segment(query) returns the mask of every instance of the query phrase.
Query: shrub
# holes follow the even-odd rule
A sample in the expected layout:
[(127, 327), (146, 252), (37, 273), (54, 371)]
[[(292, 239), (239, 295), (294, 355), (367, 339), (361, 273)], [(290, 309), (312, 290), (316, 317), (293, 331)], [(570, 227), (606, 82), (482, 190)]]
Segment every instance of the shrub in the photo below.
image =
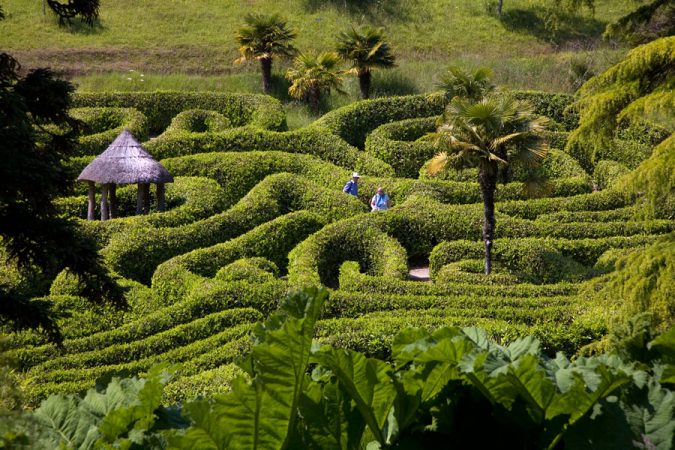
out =
[(201, 109), (215, 111), (222, 114), (235, 126), (250, 125), (259, 128), (273, 130), (286, 130), (286, 121), (281, 102), (269, 96), (254, 94), (227, 94), (211, 92), (187, 92), (157, 91), (155, 92), (122, 92), (100, 93), (76, 93), (73, 97), (73, 106), (78, 107), (113, 107), (134, 108), (141, 112), (147, 117), (149, 131), (153, 133), (159, 133), (169, 126), (171, 119), (180, 112), (191, 109)]
[(231, 382), (236, 378), (244, 375), (244, 371), (234, 364), (227, 364), (190, 376), (180, 376), (176, 379), (169, 382), (165, 387), (162, 400), (163, 404), (172, 404), (198, 398), (208, 398), (218, 394), (222, 394), (229, 391)]
[(313, 128), (323, 129), (343, 139), (352, 146), (363, 148), (367, 136), (371, 131), (384, 124), (405, 119), (434, 116), (440, 115), (443, 111), (446, 101), (443, 93), (432, 93), (434, 94), (382, 98), (359, 101), (332, 111), (326, 114), (309, 126)]
[(172, 120), (166, 132), (185, 131), (197, 133), (222, 131), (232, 126), (230, 120), (223, 115), (215, 111), (200, 109), (191, 109), (178, 113)]
[(568, 109), (573, 100), (573, 96), (569, 94), (553, 93), (538, 91), (513, 91), (512, 93), (515, 98), (519, 100), (524, 100), (530, 103), (533, 107), (535, 113), (549, 118), (562, 125), (565, 130), (569, 131), (577, 127), (578, 121), (578, 114)]
[(215, 279), (226, 282), (235, 281), (245, 281), (253, 283), (262, 283), (272, 280), (279, 276), (279, 271), (276, 265), (267, 259), (260, 257), (254, 257), (250, 258), (242, 258), (220, 269), (215, 275)]
[(71, 109), (69, 113), (73, 117), (84, 122), (88, 128), (87, 133), (79, 138), (76, 150), (76, 155), (97, 155), (105, 150), (122, 131), (126, 128), (140, 141), (147, 139), (147, 119), (142, 113), (133, 108), (95, 107)]
[(436, 130), (436, 117), (428, 117), (403, 120), (383, 125), (377, 128), (367, 136), (365, 143), (365, 151), (393, 166), (396, 176), (411, 178), (416, 178), (424, 162), (434, 156), (436, 149), (433, 143), (428, 141), (416, 141), (421, 137)]
[(611, 188), (614, 184), (614, 182), (629, 172), (629, 169), (624, 165), (616, 161), (606, 160), (602, 160), (597, 163), (593, 173), (594, 180), (599, 189), (606, 189)]
[(389, 176), (393, 174), (393, 169), (386, 163), (349, 145), (339, 138), (319, 129), (309, 128), (285, 132), (278, 132), (248, 127), (243, 127), (216, 133), (198, 133), (178, 132), (166, 133), (144, 146), (157, 159), (212, 152), (241, 152), (265, 149), (290, 153), (304, 153), (316, 156), (326, 161), (349, 170), (355, 170), (372, 175)]
[(340, 191), (329, 191), (309, 181), (290, 174), (277, 174), (268, 177), (257, 185), (239, 202), (227, 211), (193, 223), (173, 228), (135, 228), (126, 233), (113, 236), (109, 244), (103, 251), (108, 265), (118, 273), (126, 277), (148, 283), (157, 264), (170, 258), (199, 248), (206, 247), (237, 237), (259, 225), (290, 212), (304, 209), (315, 212), (329, 220), (335, 220), (363, 210), (364, 206), (355, 199), (348, 197)]

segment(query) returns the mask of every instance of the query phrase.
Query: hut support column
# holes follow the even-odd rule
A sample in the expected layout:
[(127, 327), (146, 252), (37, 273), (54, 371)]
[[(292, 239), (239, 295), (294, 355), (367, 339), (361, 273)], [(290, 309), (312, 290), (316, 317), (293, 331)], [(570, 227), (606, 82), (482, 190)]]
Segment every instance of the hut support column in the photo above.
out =
[(95, 220), (95, 206), (96, 202), (95, 183), (92, 181), (88, 181), (88, 207), (87, 220)]
[(143, 185), (143, 214), (148, 214), (150, 211), (151, 202), (150, 189), (150, 184), (146, 183), (144, 184)]
[(116, 193), (116, 184), (110, 184), (109, 187), (109, 218), (118, 218), (118, 203)]
[(101, 221), (105, 221), (109, 219), (108, 197), (109, 184), (102, 184), (101, 205)]
[(166, 202), (165, 201), (165, 184), (163, 183), (158, 183), (156, 187), (157, 203), (157, 208), (159, 212), (161, 212), (165, 211)]

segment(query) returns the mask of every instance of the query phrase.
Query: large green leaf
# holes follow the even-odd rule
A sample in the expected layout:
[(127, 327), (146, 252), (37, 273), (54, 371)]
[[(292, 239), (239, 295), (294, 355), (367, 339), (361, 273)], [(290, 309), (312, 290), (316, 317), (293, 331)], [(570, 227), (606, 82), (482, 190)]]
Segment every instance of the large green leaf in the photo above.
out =
[(314, 326), (327, 295), (325, 290), (311, 289), (289, 296), (279, 310), (254, 332), (256, 341), (243, 367), (251, 377), (250, 383), (240, 379), (233, 383), (231, 393), (216, 398), (211, 407), (212, 414), (217, 417), (217, 421), (198, 408), (198, 415), (192, 415), (193, 410), (187, 406), (195, 427), (201, 430), (199, 434), (186, 433), (172, 438), (171, 443), (178, 448), (195, 448), (198, 442), (211, 442), (207, 448), (244, 448), (248, 449), (287, 448), (290, 442), (297, 438), (294, 434), (298, 417), (298, 407), (301, 395), (308, 380), (306, 373), (311, 350)]
[(385, 362), (375, 359), (367, 358), (363, 355), (353, 351), (324, 347), (314, 355), (315, 359), (335, 376), (341, 386), (353, 402), (376, 441), (383, 446), (387, 443), (385, 424), (392, 408), (397, 393), (392, 376), (392, 368)]

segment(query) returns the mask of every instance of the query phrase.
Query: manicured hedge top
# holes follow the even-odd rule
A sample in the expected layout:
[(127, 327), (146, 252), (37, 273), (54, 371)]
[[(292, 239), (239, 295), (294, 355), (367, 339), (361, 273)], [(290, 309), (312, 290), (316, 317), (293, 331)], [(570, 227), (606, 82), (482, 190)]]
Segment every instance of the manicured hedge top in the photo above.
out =
[(233, 126), (239, 126), (250, 125), (265, 129), (276, 130), (286, 130), (285, 114), (279, 101), (269, 96), (254, 94), (228, 94), (212, 92), (194, 92), (156, 91), (154, 92), (114, 92), (92, 93), (77, 93), (73, 95), (73, 107), (128, 107), (135, 108), (147, 116), (150, 131), (155, 133), (162, 132), (170, 123), (172, 118), (181, 112), (190, 109), (198, 109), (211, 110), (219, 112), (229, 119)]

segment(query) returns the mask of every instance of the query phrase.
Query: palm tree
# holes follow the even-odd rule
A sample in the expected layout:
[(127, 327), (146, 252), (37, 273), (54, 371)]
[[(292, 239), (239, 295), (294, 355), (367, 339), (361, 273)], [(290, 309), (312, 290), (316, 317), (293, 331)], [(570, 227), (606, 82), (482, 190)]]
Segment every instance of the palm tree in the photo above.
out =
[(447, 98), (451, 99), (457, 96), (476, 101), (480, 100), (495, 89), (495, 85), (491, 83), (490, 79), (492, 72), (489, 68), (485, 67), (477, 69), (472, 73), (467, 72), (460, 68), (455, 66), (448, 67), (447, 73), (442, 76), (438, 87), (444, 90)]
[(236, 40), (240, 46), (239, 50), (241, 57), (234, 62), (240, 63), (255, 59), (260, 61), (262, 73), (263, 93), (269, 93), (271, 84), (271, 70), (273, 57), (292, 57), (298, 52), (290, 42), (296, 37), (296, 33), (286, 27), (286, 22), (277, 14), (266, 16), (261, 14), (249, 13), (244, 17), (245, 25), (240, 28), (236, 36)]
[(337, 52), (340, 57), (352, 65), (349, 72), (357, 75), (359, 79), (359, 84), (362, 98), (369, 98), (371, 82), (371, 70), (375, 68), (390, 68), (395, 66), (395, 59), (385, 38), (383, 30), (370, 27), (364, 27), (359, 29), (353, 28), (349, 31), (340, 33), (338, 37)]
[(342, 76), (337, 69), (340, 59), (336, 53), (332, 52), (323, 52), (319, 54), (300, 54), (295, 60), (293, 68), (289, 69), (286, 74), (286, 78), (292, 83), (288, 91), (290, 96), (294, 98), (308, 101), (316, 115), (320, 114), (319, 106), (320, 98), (322, 92), (329, 92), (333, 89), (341, 93)]
[(536, 166), (547, 153), (547, 147), (541, 135), (547, 121), (544, 117), (535, 116), (529, 106), (510, 97), (485, 97), (477, 102), (456, 97), (447, 105), (437, 132), (436, 146), (441, 151), (432, 160), (428, 168), (431, 175), (450, 169), (478, 168), (478, 176), (484, 208), (484, 221), (482, 234), (485, 246), (485, 273), (489, 275), (491, 271), (491, 249), (493, 244), (495, 223), (494, 210), (494, 196), (498, 179), (500, 166), (505, 168), (515, 160), (519, 160), (526, 166)]

